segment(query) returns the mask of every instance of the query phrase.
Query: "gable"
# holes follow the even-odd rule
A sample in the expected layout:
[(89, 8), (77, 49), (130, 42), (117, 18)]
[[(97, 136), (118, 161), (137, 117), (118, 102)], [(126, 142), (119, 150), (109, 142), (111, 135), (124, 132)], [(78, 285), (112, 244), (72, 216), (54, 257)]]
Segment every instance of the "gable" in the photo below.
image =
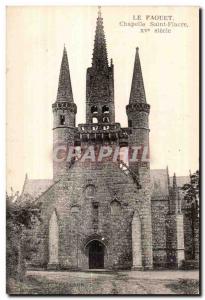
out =
[(22, 196), (23, 200), (27, 194), (28, 195), (35, 199), (39, 198), (44, 192), (54, 184), (54, 181), (51, 179), (30, 179), (26, 178), (22, 192), (21, 196)]
[(167, 197), (168, 195), (168, 185), (167, 170), (165, 169), (156, 169), (154, 170), (150, 170), (151, 188), (151, 194), (152, 198), (156, 198)]

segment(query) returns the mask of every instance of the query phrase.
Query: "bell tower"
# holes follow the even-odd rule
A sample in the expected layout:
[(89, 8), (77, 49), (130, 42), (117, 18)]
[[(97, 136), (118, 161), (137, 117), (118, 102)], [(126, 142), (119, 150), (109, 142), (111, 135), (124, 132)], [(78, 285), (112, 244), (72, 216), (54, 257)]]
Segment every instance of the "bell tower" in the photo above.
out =
[[(142, 200), (140, 209), (141, 217), (141, 228), (143, 233), (142, 246), (142, 263), (145, 269), (151, 269), (153, 265), (152, 244), (152, 234), (151, 211), (151, 196), (150, 173), (149, 150), (149, 117), (150, 105), (146, 103), (146, 98), (143, 79), (140, 60), (139, 55), (139, 49), (137, 46), (136, 50), (135, 59), (132, 82), (129, 103), (126, 107), (126, 110), (128, 118), (128, 126), (131, 131), (129, 135), (128, 143), (131, 156), (132, 156), (134, 147), (139, 147), (147, 155), (140, 155), (140, 157), (135, 157), (138, 159), (133, 159), (129, 161), (129, 167), (133, 172), (138, 174), (140, 182), (141, 188), (139, 191), (139, 196)], [(140, 154), (140, 151), (137, 152)]]
[[(139, 49), (137, 46), (136, 51), (133, 75), (129, 103), (126, 107), (126, 110), (128, 118), (128, 126), (131, 130), (131, 133), (129, 137), (129, 145), (132, 149), (132, 147), (142, 147), (148, 154), (149, 148), (148, 150), (149, 144), (149, 117), (150, 105), (146, 103), (146, 98), (143, 79), (140, 60), (139, 53)], [(130, 162), (130, 166), (133, 170), (133, 171), (137, 172), (138, 164), (135, 162)], [(149, 162), (146, 164), (149, 165)]]
[(99, 8), (95, 34), (94, 47), (92, 61), (92, 66), (87, 69), (86, 86), (86, 123), (115, 123), (114, 93), (114, 67), (112, 61), (108, 65), (107, 51), (102, 17), (100, 7)]
[(77, 107), (75, 103), (74, 104), (72, 89), (70, 75), (67, 53), (65, 46), (64, 48), (63, 55), (61, 65), (57, 95), (57, 98), (55, 102), (52, 106), (53, 110), (53, 176), (54, 180), (58, 180), (61, 176), (67, 175), (68, 170), (71, 162), (67, 161), (66, 152), (69, 146), (73, 146), (74, 144), (75, 117), (77, 112)]

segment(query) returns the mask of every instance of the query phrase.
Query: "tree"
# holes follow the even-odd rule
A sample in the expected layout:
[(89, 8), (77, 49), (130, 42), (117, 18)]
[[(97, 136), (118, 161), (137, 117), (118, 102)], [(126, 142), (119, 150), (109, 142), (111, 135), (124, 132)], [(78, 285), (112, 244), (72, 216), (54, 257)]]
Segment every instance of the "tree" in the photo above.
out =
[(185, 211), (186, 215), (190, 218), (192, 235), (192, 245), (193, 243), (192, 252), (192, 257), (195, 259), (199, 258), (197, 256), (199, 252), (199, 217), (200, 213), (199, 196), (199, 188), (200, 184), (199, 177), (199, 171), (197, 170), (196, 172), (190, 175), (190, 182), (186, 184), (183, 185), (181, 189), (183, 191), (185, 203)]
[(197, 170), (196, 172), (190, 175), (190, 183), (184, 184), (185, 185), (181, 188), (184, 193), (184, 199), (186, 202), (186, 207), (194, 209), (196, 214), (196, 217), (199, 217), (199, 171)]
[(22, 280), (25, 270), (25, 261), (30, 259), (32, 253), (36, 251), (36, 247), (39, 241), (32, 242), (35, 240), (31, 238), (29, 233), (36, 223), (40, 221), (40, 205), (36, 204), (35, 200), (29, 195), (24, 195), (23, 198), (17, 193), (10, 195), (6, 195), (7, 204), (6, 211), (6, 237), (7, 245), (6, 243), (7, 273), (7, 277), (12, 277), (17, 279)]

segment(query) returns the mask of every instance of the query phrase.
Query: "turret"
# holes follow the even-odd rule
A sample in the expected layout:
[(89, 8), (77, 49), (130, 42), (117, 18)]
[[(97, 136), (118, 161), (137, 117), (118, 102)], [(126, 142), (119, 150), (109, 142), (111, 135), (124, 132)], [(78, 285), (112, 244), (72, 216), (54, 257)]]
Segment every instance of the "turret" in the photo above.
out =
[[(145, 152), (147, 149), (147, 155), (149, 151), (148, 149), (149, 145), (149, 117), (150, 105), (146, 103), (146, 98), (144, 86), (142, 73), (139, 55), (139, 49), (137, 46), (136, 51), (135, 60), (133, 74), (131, 89), (129, 103), (126, 107), (126, 110), (128, 118), (128, 126), (131, 130), (132, 133), (130, 134), (129, 143), (130, 151), (133, 151), (132, 147), (146, 147)], [(130, 167), (134, 170), (132, 171), (136, 171), (136, 162), (130, 162)], [(150, 157), (146, 156), (147, 160)], [(132, 153), (129, 154), (132, 156)]]
[(111, 59), (110, 66), (108, 63), (106, 43), (103, 24), (103, 17), (102, 19), (100, 8), (99, 8), (96, 26), (94, 45), (93, 55), (92, 60), (92, 67), (87, 69), (86, 86), (86, 123), (115, 123), (114, 93), (114, 67)]
[[(146, 257), (143, 257), (142, 263), (145, 269), (151, 269), (153, 265), (152, 242), (152, 234), (151, 211), (151, 197), (150, 193), (151, 189), (150, 180), (149, 148), (149, 121), (148, 121), (150, 106), (146, 103), (146, 99), (141, 67), (138, 48), (137, 47), (136, 52), (135, 59), (132, 82), (129, 103), (126, 107), (126, 110), (128, 118), (128, 125), (130, 129), (129, 140), (128, 138), (130, 159), (129, 162), (129, 168), (136, 174), (138, 174), (141, 189), (139, 189), (139, 193), (138, 197), (142, 199), (141, 205), (141, 209), (143, 212), (143, 216), (141, 224), (141, 227), (143, 231), (144, 239), (143, 237), (142, 248), (143, 252), (146, 253)], [(132, 153), (136, 152), (136, 147), (141, 147), (137, 157)]]
[(66, 155), (68, 147), (74, 145), (74, 138), (75, 118), (77, 111), (77, 107), (75, 103), (74, 104), (72, 89), (70, 75), (67, 53), (65, 46), (64, 48), (62, 60), (59, 78), (58, 88), (56, 102), (52, 105), (53, 111), (53, 148), (54, 152), (53, 159), (53, 174), (54, 180), (58, 179), (62, 176), (66, 175), (70, 166), (70, 163), (67, 159)]

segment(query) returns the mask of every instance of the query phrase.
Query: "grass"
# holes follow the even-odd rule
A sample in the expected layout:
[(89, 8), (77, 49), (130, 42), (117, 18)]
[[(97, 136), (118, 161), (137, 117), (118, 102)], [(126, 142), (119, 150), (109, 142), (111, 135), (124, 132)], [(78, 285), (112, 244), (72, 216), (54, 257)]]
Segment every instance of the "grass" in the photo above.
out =
[(93, 277), (92, 280), (88, 278), (84, 278), (79, 275), (78, 277), (69, 277), (68, 281), (60, 279), (49, 279), (44, 276), (29, 275), (25, 277), (23, 281), (19, 282), (12, 279), (8, 280), (7, 293), (11, 295), (51, 295), (92, 294), (157, 294), (173, 294), (194, 295), (199, 294), (199, 281), (197, 280), (188, 279), (170, 280), (170, 283), (166, 280), (150, 279), (151, 280), (144, 279), (128, 278), (128, 275), (115, 273), (111, 277), (107, 278), (104, 276)]
[(58, 283), (54, 281), (48, 280), (40, 278), (39, 279), (32, 276), (28, 276), (21, 282), (19, 282), (15, 280), (10, 280), (7, 287), (7, 293), (10, 294), (33, 295), (49, 295), (56, 294), (54, 295), (63, 294), (70, 294), (69, 285), (69, 283)]
[(190, 295), (195, 295), (199, 294), (199, 281), (197, 280), (185, 279), (181, 279), (179, 280), (174, 282), (167, 285), (167, 287), (171, 289), (171, 290), (177, 294)]

